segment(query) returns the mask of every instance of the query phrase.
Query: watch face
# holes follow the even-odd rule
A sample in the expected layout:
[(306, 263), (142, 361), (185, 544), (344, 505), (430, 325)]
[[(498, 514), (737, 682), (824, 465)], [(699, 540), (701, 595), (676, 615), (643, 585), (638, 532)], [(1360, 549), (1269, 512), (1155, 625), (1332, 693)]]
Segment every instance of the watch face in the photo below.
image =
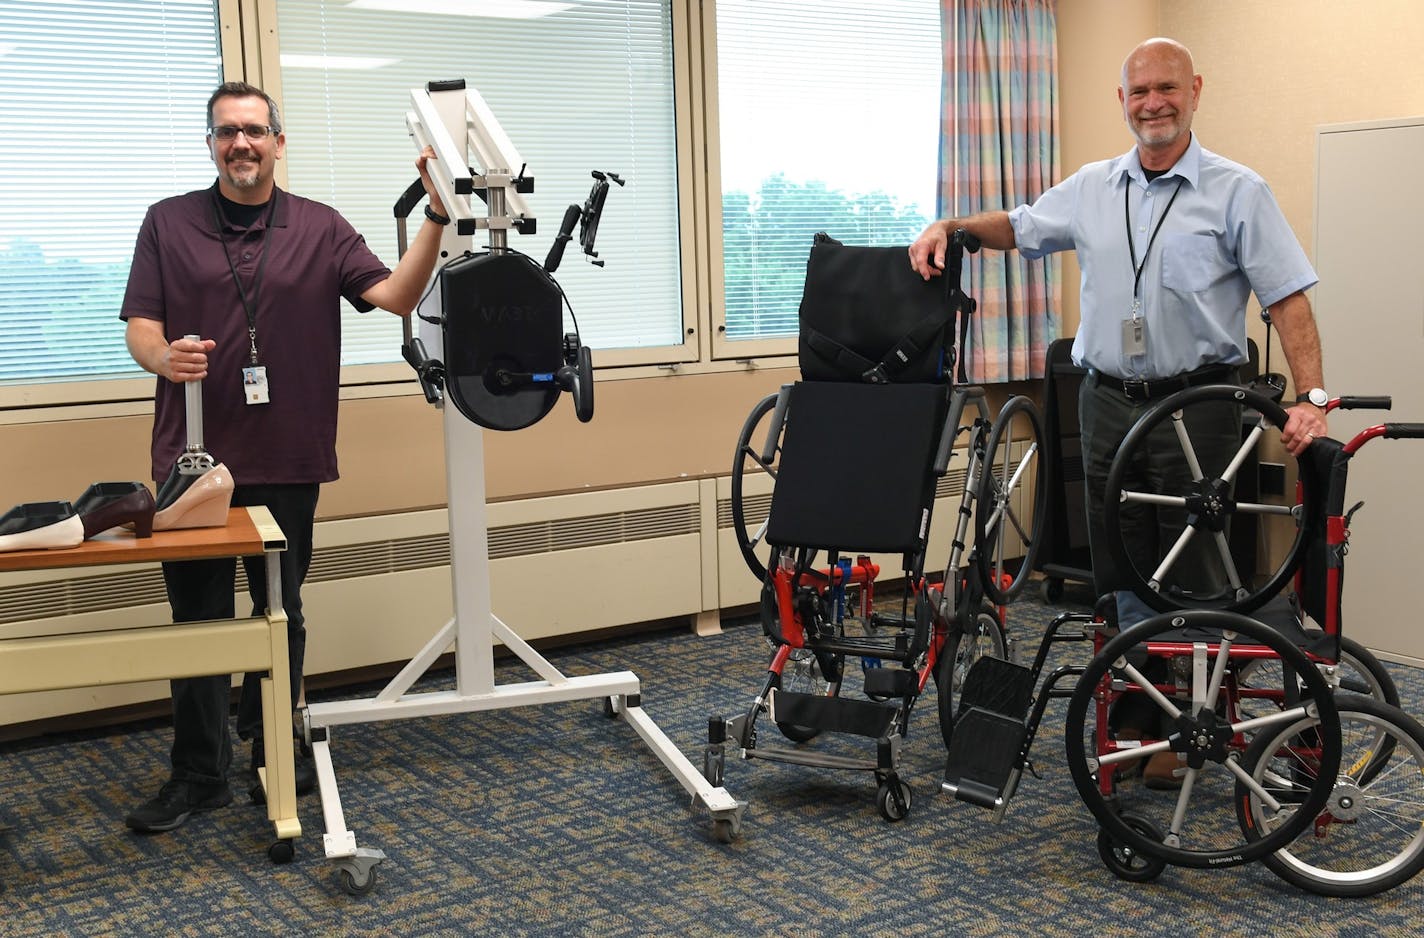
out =
[(1311, 388), (1307, 395), (1309, 402), (1318, 407), (1323, 407), (1327, 405), (1329, 400), (1328, 395), (1324, 389), (1318, 388)]

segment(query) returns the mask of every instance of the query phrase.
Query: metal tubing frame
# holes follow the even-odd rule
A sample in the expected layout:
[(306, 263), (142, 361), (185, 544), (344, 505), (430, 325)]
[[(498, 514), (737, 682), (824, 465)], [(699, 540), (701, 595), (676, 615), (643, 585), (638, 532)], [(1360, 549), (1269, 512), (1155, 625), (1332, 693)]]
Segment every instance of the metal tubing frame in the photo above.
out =
[[(735, 834), (746, 805), (706, 779), (642, 709), (638, 676), (629, 671), (568, 678), (493, 614), (491, 604), (482, 430), (452, 408), (440, 405), (443, 412), (454, 616), (384, 689), (373, 698), (312, 704), (303, 713), (314, 756), (326, 829), (324, 845), (327, 858), (362, 882), (385, 856), (378, 850), (358, 847), (354, 833), (346, 825), (331, 754), (328, 727), (597, 698), (609, 700), (614, 715), (622, 717), (714, 821), (729, 821)], [(453, 141), (476, 137), (466, 124), (473, 116), (487, 123), (482, 140), (505, 141), (481, 99), (471, 89), (428, 92), (418, 88), (411, 93), (417, 110), (406, 116), (417, 146), (432, 145), (441, 157), (439, 171), (431, 173), (438, 190), (452, 216), (470, 211), (468, 196), (454, 196), (458, 186), (446, 175), (465, 172), (462, 148)], [(455, 691), (411, 693), (410, 688), (441, 655), (454, 646), (456, 685)], [(495, 685), (493, 657), (495, 640), (501, 642), (542, 679), (518, 684)], [(470, 248), (469, 239), (451, 226), (445, 230), (441, 249), (453, 258)], [(513, 180), (505, 175), (503, 193), (508, 199), (490, 198), (489, 210), (504, 212), (506, 202), (521, 205), (513, 191)], [(422, 312), (439, 315), (443, 302), (437, 288), (426, 299)]]

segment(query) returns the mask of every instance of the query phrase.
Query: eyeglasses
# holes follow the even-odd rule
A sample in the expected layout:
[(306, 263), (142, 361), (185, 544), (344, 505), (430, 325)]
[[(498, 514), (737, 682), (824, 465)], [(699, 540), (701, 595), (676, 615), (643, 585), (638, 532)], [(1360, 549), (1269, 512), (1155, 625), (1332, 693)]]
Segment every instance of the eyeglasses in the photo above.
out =
[(221, 125), (208, 128), (208, 135), (219, 141), (229, 142), (235, 139), (240, 132), (250, 141), (258, 141), (263, 140), (277, 131), (268, 125), (256, 124), (246, 124), (244, 125)]

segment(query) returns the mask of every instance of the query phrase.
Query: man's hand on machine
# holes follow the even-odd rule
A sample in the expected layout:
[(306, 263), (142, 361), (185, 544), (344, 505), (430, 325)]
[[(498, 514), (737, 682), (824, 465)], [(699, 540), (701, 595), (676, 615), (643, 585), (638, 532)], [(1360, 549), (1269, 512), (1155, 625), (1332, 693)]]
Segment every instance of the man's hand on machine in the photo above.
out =
[(431, 211), (440, 216), (448, 216), (431, 178), (427, 165), (429, 161), (438, 159), (432, 146), (424, 146), (415, 164), (423, 186), (427, 194)]
[(1293, 456), (1299, 456), (1316, 437), (1328, 435), (1328, 426), (1325, 411), (1307, 402), (1302, 402), (1286, 409), (1288, 419), (1282, 431), (1281, 442)]

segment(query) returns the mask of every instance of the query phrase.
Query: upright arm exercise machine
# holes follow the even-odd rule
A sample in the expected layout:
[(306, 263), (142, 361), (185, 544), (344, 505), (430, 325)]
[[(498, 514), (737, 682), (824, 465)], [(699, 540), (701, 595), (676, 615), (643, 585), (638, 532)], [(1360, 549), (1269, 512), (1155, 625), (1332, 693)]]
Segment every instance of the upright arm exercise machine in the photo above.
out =
[[(430, 164), (431, 176), (452, 223), (443, 234), (442, 254), (456, 259), (444, 265), (419, 310), (419, 337), (407, 327), (405, 357), (417, 370), (427, 399), (442, 410), (446, 452), (454, 617), (374, 698), (314, 704), (305, 710), (305, 729), (315, 757), (326, 829), (323, 845), (347, 892), (361, 895), (374, 887), (381, 850), (359, 847), (344, 820), (329, 747), (334, 726), (603, 697), (605, 713), (625, 719), (694, 799), (709, 811), (715, 829), (739, 830), (744, 805), (708, 781), (642, 709), (638, 676), (628, 671), (570, 677), (563, 674), (491, 612), (482, 428), (519, 429), (545, 416), (563, 389), (572, 392), (580, 420), (592, 416), (589, 352), (574, 335), (562, 336), (562, 291), (549, 275), (577, 223), (582, 222), (581, 245), (590, 256), (598, 215), (612, 174), (595, 174), (595, 187), (583, 209), (570, 205), (558, 240), (543, 267), (507, 246), (508, 231), (533, 232), (535, 220), (521, 196), (533, 189), (524, 164), (477, 91), (456, 80), (414, 89), (406, 123), (417, 147), (432, 146), (439, 158)], [(494, 684), (493, 641), (498, 640), (541, 678), (528, 683)], [(457, 688), (453, 691), (411, 693), (411, 686), (453, 645)], [(470, 238), (481, 227), (489, 231), (489, 252), (472, 254)], [(418, 193), (396, 205), (400, 220), (419, 199)], [(486, 211), (477, 217), (470, 196), (483, 198)], [(468, 167), (470, 159), (482, 168), (480, 175)]]

